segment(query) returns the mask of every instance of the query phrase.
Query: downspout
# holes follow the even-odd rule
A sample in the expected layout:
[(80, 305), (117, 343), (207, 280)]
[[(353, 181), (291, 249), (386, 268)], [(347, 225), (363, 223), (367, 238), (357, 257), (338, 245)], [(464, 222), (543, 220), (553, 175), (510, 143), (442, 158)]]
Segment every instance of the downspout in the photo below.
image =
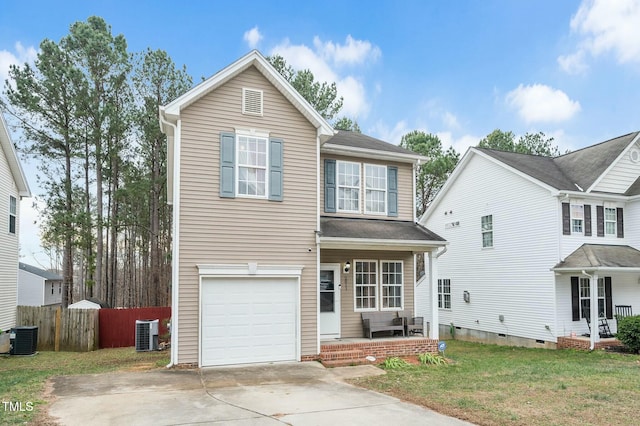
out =
[[(320, 301), (320, 269), (321, 257), (320, 238), (321, 232), (320, 215), (321, 209), (320, 205), (321, 201), (320, 196), (320, 187), (321, 183), (320, 178), (321, 165), (320, 152), (320, 128), (318, 128), (316, 138), (316, 220), (315, 240), (316, 244), (316, 301)], [(317, 302), (316, 325), (317, 344), (316, 342), (317, 353), (320, 353), (321, 346), (320, 329), (320, 304)], [(341, 287), (337, 290), (341, 292)]]
[(172, 296), (171, 319), (171, 354), (170, 361), (165, 368), (170, 368), (175, 365), (177, 359), (178, 343), (178, 308), (179, 304), (178, 279), (178, 270), (177, 263), (179, 251), (179, 232), (178, 228), (179, 216), (179, 203), (180, 199), (179, 195), (180, 157), (180, 140), (179, 125), (174, 124), (164, 119), (162, 108), (159, 114), (160, 122), (172, 127), (174, 132), (173, 148), (173, 209), (172, 238), (173, 242), (172, 253)]

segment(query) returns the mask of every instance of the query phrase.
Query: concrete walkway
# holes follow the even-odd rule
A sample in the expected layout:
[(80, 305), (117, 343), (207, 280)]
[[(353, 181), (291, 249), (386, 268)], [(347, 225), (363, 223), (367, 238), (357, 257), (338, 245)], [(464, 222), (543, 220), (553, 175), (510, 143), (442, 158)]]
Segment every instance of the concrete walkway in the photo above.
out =
[(326, 369), (318, 363), (308, 362), (189, 370), (156, 370), (145, 372), (123, 372), (107, 374), (57, 377), (53, 381), (53, 394), (55, 398), (48, 412), (62, 425), (201, 425), (344, 425), (466, 425), (470, 424), (388, 396), (349, 385), (342, 379), (374, 374), (385, 374), (382, 370), (372, 366), (345, 367)]

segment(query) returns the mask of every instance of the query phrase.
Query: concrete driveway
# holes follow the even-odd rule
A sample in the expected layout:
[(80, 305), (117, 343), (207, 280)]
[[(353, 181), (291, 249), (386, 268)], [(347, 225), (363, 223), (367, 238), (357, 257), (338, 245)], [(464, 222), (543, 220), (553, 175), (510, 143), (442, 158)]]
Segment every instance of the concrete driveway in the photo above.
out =
[(392, 397), (352, 386), (342, 381), (346, 378), (385, 373), (374, 366), (346, 367), (327, 369), (315, 362), (307, 362), (189, 370), (155, 370), (144, 372), (123, 372), (107, 374), (57, 377), (53, 379), (53, 402), (48, 412), (63, 425), (217, 425), (357, 425), (471, 425), (466, 422), (448, 417)]

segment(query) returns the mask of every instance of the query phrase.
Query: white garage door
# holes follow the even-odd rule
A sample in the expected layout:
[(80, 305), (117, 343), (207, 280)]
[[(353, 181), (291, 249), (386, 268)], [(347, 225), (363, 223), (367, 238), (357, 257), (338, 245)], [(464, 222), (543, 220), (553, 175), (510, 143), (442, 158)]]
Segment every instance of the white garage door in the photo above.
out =
[(295, 361), (297, 357), (297, 322), (298, 302), (297, 279), (287, 278), (204, 278), (202, 284), (201, 366), (208, 366), (279, 361)]

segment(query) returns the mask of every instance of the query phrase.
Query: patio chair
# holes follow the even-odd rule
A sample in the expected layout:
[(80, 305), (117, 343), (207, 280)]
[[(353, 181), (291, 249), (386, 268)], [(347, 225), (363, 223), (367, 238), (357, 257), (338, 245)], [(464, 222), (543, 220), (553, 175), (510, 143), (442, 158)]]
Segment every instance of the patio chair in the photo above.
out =
[(411, 311), (407, 310), (402, 310), (397, 313), (399, 318), (403, 318), (405, 330), (405, 335), (408, 336), (411, 334), (420, 334), (425, 337), (424, 330), (424, 317), (413, 317)]
[(615, 315), (616, 319), (623, 318), (628, 316), (632, 316), (632, 306), (630, 305), (615, 305)]
[[(603, 317), (599, 318), (598, 330), (600, 338), (610, 338), (615, 336), (611, 332), (607, 319)], [(590, 316), (586, 314), (585, 319), (589, 328), (589, 336), (591, 332)]]

